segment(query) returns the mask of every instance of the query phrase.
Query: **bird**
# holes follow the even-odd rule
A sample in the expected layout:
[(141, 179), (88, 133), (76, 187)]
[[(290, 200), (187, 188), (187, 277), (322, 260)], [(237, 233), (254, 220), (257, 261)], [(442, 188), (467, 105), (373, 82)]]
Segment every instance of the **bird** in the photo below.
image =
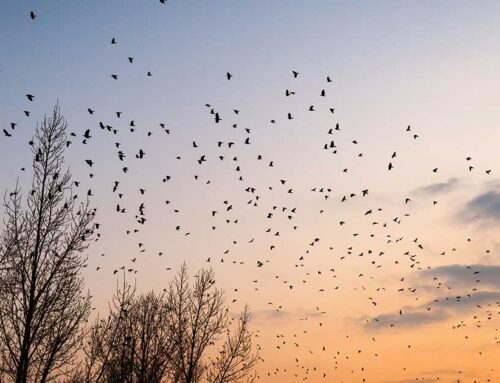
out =
[(31, 94), (27, 94), (26, 96), (29, 101), (33, 101), (34, 100), (34, 96)]
[(231, 80), (231, 79), (233, 76), (231, 73), (227, 72), (226, 75), (227, 80)]
[(30, 18), (33, 20), (35, 20), (37, 16), (38, 15), (33, 12), (35, 11), (30, 11)]

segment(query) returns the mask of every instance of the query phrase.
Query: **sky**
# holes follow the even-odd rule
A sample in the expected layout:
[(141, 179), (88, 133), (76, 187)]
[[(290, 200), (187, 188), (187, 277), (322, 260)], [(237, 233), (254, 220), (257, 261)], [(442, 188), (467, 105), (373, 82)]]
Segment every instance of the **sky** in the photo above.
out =
[[(202, 267), (213, 267), (219, 286), (225, 289), (232, 314), (248, 303), (252, 312), (255, 341), (263, 360), (258, 369), (260, 382), (491, 382), (500, 381), (499, 305), (500, 299), (500, 177), (498, 143), (500, 139), (500, 43), (500, 3), (491, 1), (394, 1), (372, 2), (326, 1), (137, 1), (4, 1), (0, 5), (0, 130), (7, 129), (13, 137), (0, 136), (0, 186), (3, 191), (29, 183), (31, 158), (28, 143), (38, 123), (58, 102), (74, 136), (65, 157), (78, 186), (74, 191), (83, 197), (91, 187), (101, 236), (86, 252), (89, 261), (84, 275), (97, 311), (104, 312), (120, 275), (112, 272), (124, 265), (140, 290), (163, 289), (183, 261), (194, 272)], [(136, 223), (139, 204), (145, 203), (146, 224)], [(99, 121), (118, 130), (116, 135), (99, 128)], [(83, 133), (89, 128), (93, 137), (83, 144)], [(223, 121), (215, 123), (211, 108), (219, 113)], [(122, 163), (118, 158), (118, 149), (127, 155)], [(142, 160), (135, 157), (141, 148), (146, 154)], [(84, 160), (92, 159), (96, 164), (90, 169)], [(120, 181), (117, 193), (112, 191), (114, 181)], [(323, 148), (333, 140), (336, 148)], [(117, 214), (116, 204), (127, 210)]]

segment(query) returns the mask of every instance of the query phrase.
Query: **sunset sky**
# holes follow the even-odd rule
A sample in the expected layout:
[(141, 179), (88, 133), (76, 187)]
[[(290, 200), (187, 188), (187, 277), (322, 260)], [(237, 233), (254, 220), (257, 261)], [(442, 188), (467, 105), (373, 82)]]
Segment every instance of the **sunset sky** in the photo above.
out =
[[(121, 273), (112, 274), (123, 265), (140, 290), (164, 289), (184, 260), (193, 272), (203, 267), (212, 267), (235, 315), (248, 303), (253, 315), (254, 340), (264, 361), (258, 366), (259, 382), (342, 382), (403, 383), (500, 382), (500, 40), (500, 2), (491, 1), (280, 1), (276, 0), (134, 1), (47, 1), (3, 0), (0, 5), (0, 129), (12, 134), (0, 136), (0, 185), (4, 191), (13, 189), (18, 178), (26, 193), (31, 177), (31, 156), (28, 143), (38, 123), (58, 102), (74, 136), (65, 156), (77, 186), (72, 191), (83, 199), (91, 188), (91, 202), (97, 207), (100, 239), (90, 246), (85, 277), (96, 311), (104, 312)], [(144, 203), (146, 223), (137, 223), (140, 203)], [(117, 130), (116, 135), (99, 127), (100, 122)], [(212, 108), (223, 118), (216, 124)], [(92, 137), (82, 144), (87, 128)], [(126, 155), (124, 161), (118, 160), (119, 149)], [(135, 158), (141, 148), (145, 158)], [(117, 204), (126, 211), (118, 214)]]

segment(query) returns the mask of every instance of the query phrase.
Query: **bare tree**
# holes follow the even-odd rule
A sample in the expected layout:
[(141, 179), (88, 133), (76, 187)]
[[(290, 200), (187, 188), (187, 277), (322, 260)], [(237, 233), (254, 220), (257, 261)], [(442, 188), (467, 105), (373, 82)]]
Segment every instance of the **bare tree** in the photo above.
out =
[(93, 382), (160, 383), (165, 375), (171, 359), (172, 345), (168, 332), (170, 316), (170, 311), (166, 303), (165, 294), (158, 294), (151, 292), (137, 296), (135, 288), (124, 281), (123, 288), (118, 288), (110, 304), (108, 317), (104, 319), (98, 318), (90, 329), (85, 349), (86, 360), (84, 369), (74, 381), (89, 383)]
[[(175, 344), (175, 350), (173, 363), (169, 376), (171, 381), (177, 383), (233, 383), (245, 381), (253, 381), (255, 377), (252, 372), (259, 359), (257, 354), (253, 353), (251, 341), (252, 334), (248, 328), (249, 314), (247, 307), (239, 317), (235, 334), (230, 333), (231, 323), (222, 290), (215, 287), (215, 276), (213, 271), (203, 269), (196, 274), (194, 284), (190, 286), (187, 266), (184, 264), (171, 284), (168, 297), (169, 305), (173, 311), (170, 331)], [(209, 358), (210, 354), (219, 355), (213, 359)]]
[(36, 130), (35, 137), (31, 143), (33, 156), (33, 174), (32, 185), (24, 206), (19, 185), (3, 199), (6, 211), (5, 226), (0, 239), (0, 375), (5, 376), (5, 381), (18, 383), (55, 381), (71, 367), (83, 336), (81, 330), (91, 311), (89, 296), (84, 294), (81, 272), (86, 260), (80, 253), (87, 247), (92, 234), (95, 211), (90, 208), (88, 200), (79, 205), (71, 192), (71, 179), (69, 170), (64, 170), (64, 150), (66, 146), (66, 123), (57, 105), (50, 117), (46, 117)]
[(252, 351), (252, 334), (249, 329), (249, 313), (247, 309), (241, 314), (233, 326), (229, 316), (223, 292), (215, 287), (214, 274), (212, 270), (201, 270), (195, 277), (194, 283), (190, 283), (187, 267), (183, 266), (168, 288), (161, 294), (150, 293), (137, 296), (135, 288), (125, 283), (114, 295), (107, 320), (98, 318), (91, 328), (87, 342), (85, 369), (70, 381), (74, 383), (112, 383), (116, 382), (139, 383), (158, 383), (162, 382), (183, 383), (229, 383), (250, 382), (256, 379), (253, 370), (258, 361), (258, 356)]
[(247, 305), (244, 310), (239, 316), (236, 330), (232, 334), (228, 329), (226, 332), (226, 340), (219, 349), (216, 357), (212, 359), (207, 374), (207, 382), (214, 383), (233, 383), (245, 381), (248, 382), (254, 382), (256, 375), (252, 371), (258, 361), (258, 356), (252, 352), (252, 335), (248, 328), (250, 319), (250, 315)]

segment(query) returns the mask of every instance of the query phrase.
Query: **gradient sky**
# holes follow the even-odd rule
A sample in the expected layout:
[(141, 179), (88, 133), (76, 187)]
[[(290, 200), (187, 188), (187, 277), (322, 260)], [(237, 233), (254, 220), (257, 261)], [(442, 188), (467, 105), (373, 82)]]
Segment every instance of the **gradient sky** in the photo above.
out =
[[(67, 162), (80, 186), (74, 191), (82, 197), (92, 187), (102, 238), (89, 248), (86, 280), (97, 310), (104, 312), (117, 280), (112, 271), (122, 266), (139, 271), (133, 275), (140, 290), (164, 288), (181, 262), (186, 261), (192, 270), (212, 266), (235, 314), (248, 302), (253, 313), (256, 341), (264, 361), (258, 370), (261, 382), (371, 382), (378, 383), (499, 381), (500, 230), (500, 72), (500, 4), (496, 2), (435, 1), (377, 2), (320, 1), (167, 1), (164, 6), (157, 1), (2, 1), (0, 5), (0, 130), (18, 124), (11, 137), (0, 137), (0, 184), (4, 191), (14, 186), (17, 176), (27, 186), (31, 160), (27, 143), (44, 114), (49, 113), (58, 100), (71, 132), (78, 134), (67, 152)], [(146, 205), (147, 224), (139, 226), (134, 218), (142, 201)], [(119, 129), (117, 136), (99, 129), (99, 121)], [(114, 143), (119, 141), (127, 159), (120, 163)], [(223, 121), (216, 125), (207, 103), (220, 113)], [(333, 139), (338, 149), (337, 155), (322, 147)], [(217, 141), (236, 142), (232, 148), (217, 148)], [(81, 144), (86, 128), (93, 136), (85, 146)], [(142, 161), (134, 158), (140, 147), (147, 154)], [(127, 209), (127, 214), (116, 214), (116, 203)], [(111, 192), (114, 180), (121, 182), (118, 193)], [(83, 160), (92, 158), (96, 164), (91, 170)], [(171, 134), (166, 135), (158, 124), (165, 123)], [(129, 120), (135, 120), (136, 130), (129, 132)], [(342, 130), (326, 134), (338, 122)], [(38, 16), (33, 22), (28, 16), (32, 9)], [(28, 92), (36, 97), (32, 103), (25, 99)], [(199, 156), (206, 155), (207, 162), (198, 165)], [(330, 193), (317, 192), (321, 187), (333, 189)], [(285, 98), (285, 89), (297, 92)], [(301, 73), (294, 80), (292, 69)], [(228, 82), (226, 71), (235, 76)]]

